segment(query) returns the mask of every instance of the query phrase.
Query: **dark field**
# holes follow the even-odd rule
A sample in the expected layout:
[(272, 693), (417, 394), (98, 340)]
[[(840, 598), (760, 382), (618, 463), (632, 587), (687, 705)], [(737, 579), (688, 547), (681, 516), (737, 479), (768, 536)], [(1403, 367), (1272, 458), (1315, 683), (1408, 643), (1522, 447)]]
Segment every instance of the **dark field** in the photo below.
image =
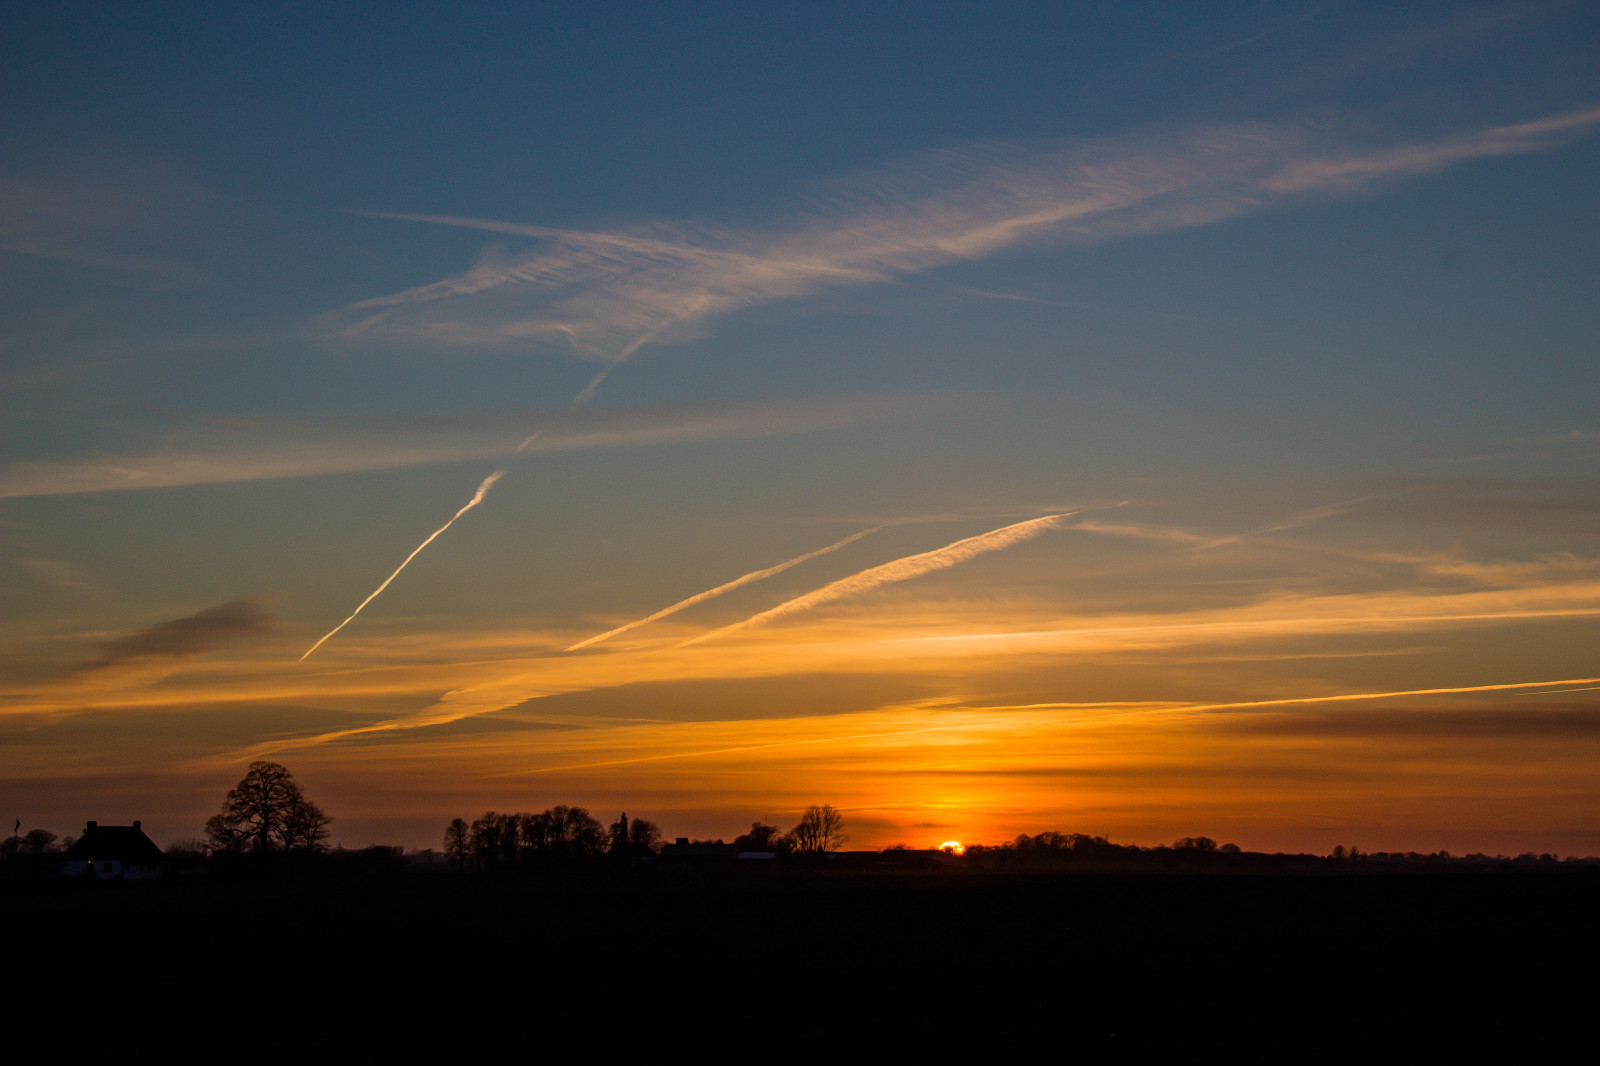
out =
[(435, 871), (296, 880), (196, 878), (155, 885), (7, 884), (10, 971), (24, 986), (9, 998), (14, 1031), (45, 1031), (65, 1047), (120, 1048), (150, 1060), (203, 1058), (227, 1061), (336, 1056), (357, 1061), (603, 1055), (625, 1049), (706, 1058), (956, 1051), (1121, 1059), (1217, 1056), (1236, 1061), (1374, 1060), (1405, 1048), (1428, 1056), (1550, 1055), (1592, 1030), (1600, 880), (1592, 871), (1317, 876), (946, 874), (687, 881), (678, 877), (502, 879)]

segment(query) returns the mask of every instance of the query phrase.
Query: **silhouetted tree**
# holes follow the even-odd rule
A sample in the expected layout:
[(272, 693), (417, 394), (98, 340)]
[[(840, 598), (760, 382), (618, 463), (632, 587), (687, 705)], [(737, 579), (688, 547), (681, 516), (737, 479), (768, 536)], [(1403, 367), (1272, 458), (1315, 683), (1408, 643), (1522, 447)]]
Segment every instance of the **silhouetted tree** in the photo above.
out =
[(328, 826), (331, 821), (318, 805), (308, 799), (296, 787), (296, 794), (289, 807), (285, 817), (284, 840), (286, 850), (316, 853), (324, 851), (329, 834)]
[(609, 829), (609, 850), (613, 853), (619, 853), (625, 849), (629, 842), (629, 823), (625, 812), (621, 812), (618, 821), (612, 824)]
[(843, 816), (830, 805), (812, 806), (807, 808), (800, 822), (791, 832), (796, 850), (803, 852), (822, 853), (836, 850), (849, 839), (843, 832)]
[(471, 849), (480, 866), (494, 866), (505, 860), (514, 859), (519, 845), (520, 819), (518, 815), (499, 814), (491, 811), (474, 821), (469, 828)]
[(57, 835), (47, 829), (32, 829), (22, 837), (20, 850), (25, 854), (38, 855), (49, 853), (55, 850)]
[(276, 850), (320, 850), (327, 837), (328, 818), (317, 805), (307, 799), (286, 768), (277, 763), (258, 761), (250, 765), (244, 778), (226, 796), (222, 811), (208, 820), (206, 828), (211, 845), (216, 851), (235, 852), (252, 849), (263, 854)]
[(470, 827), (466, 821), (458, 817), (452, 820), (445, 831), (444, 844), (445, 852), (454, 860), (458, 870), (463, 867), (465, 860), (471, 849), (471, 838)]
[(1212, 838), (1201, 836), (1199, 837), (1185, 837), (1174, 842), (1173, 847), (1179, 850), (1194, 851), (1204, 853), (1214, 852), (1217, 848), (1217, 842)]
[(636, 849), (653, 852), (662, 839), (662, 833), (660, 829), (654, 822), (647, 819), (635, 818), (630, 824), (628, 834), (628, 843)]
[(553, 844), (556, 851), (564, 856), (577, 858), (597, 855), (604, 850), (605, 834), (599, 822), (593, 818), (585, 808), (559, 805), (546, 811)]
[(522, 848), (535, 855), (554, 844), (556, 836), (549, 811), (536, 814), (524, 813), (519, 816), (519, 831)]
[(749, 832), (736, 838), (735, 843), (739, 850), (760, 852), (788, 850), (779, 846), (784, 836), (777, 826), (754, 821)]

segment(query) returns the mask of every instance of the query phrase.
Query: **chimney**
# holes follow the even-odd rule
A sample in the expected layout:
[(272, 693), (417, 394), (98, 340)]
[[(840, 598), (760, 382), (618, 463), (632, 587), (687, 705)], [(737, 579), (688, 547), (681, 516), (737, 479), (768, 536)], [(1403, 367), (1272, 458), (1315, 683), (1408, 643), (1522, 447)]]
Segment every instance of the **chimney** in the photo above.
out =
[(134, 820), (131, 827), (138, 831), (141, 829), (141, 824), (140, 820)]
[(97, 826), (97, 822), (94, 820), (87, 821), (86, 832), (95, 830)]

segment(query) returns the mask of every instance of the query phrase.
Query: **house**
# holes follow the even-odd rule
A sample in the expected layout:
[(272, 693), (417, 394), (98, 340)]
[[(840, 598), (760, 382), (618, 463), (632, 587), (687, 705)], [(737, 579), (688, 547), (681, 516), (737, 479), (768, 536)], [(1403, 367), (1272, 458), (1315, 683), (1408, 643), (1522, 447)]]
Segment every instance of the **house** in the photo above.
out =
[(82, 835), (63, 855), (61, 869), (63, 876), (90, 879), (142, 880), (156, 879), (161, 876), (163, 855), (159, 847), (144, 834), (139, 821), (134, 821), (131, 826), (100, 825), (94, 821), (89, 821)]

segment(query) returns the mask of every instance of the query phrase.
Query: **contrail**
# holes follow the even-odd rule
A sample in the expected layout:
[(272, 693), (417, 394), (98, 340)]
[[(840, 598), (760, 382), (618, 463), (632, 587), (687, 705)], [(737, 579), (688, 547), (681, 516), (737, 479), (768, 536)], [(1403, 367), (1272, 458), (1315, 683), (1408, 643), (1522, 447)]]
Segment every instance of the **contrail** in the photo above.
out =
[(496, 470), (484, 479), (470, 500), (449, 520), (414, 549), (391, 575), (386, 579), (342, 622), (319, 640), (300, 658), (302, 662), (351, 621), (397, 577), (415, 557), (433, 541), (447, 530), (455, 521), (482, 501), (491, 487), (504, 475), (504, 470)]
[[(481, 502), (489, 490), (504, 474), (504, 469), (496, 471), (484, 479), (470, 501), (448, 521), (418, 546), (382, 584), (361, 603), (351, 615), (319, 640), (300, 658), (301, 662), (352, 620), (395, 579), (418, 554), (453, 524), (455, 520)], [(569, 402), (567, 410), (571, 411), (587, 403), (609, 373), (633, 355), (640, 347), (674, 322), (697, 309), (706, 300), (703, 295), (690, 303), (688, 309), (669, 317), (639, 336), (624, 348), (618, 356), (593, 377), (585, 387)], [(541, 427), (525, 438), (515, 450), (520, 454), (544, 433)]]
[(722, 636), (737, 630), (763, 625), (787, 615), (811, 609), (821, 604), (953, 566), (985, 553), (1000, 550), (1029, 539), (1057, 526), (1058, 521), (1076, 512), (1068, 512), (1020, 522), (958, 541), (939, 549), (894, 560), (831, 583), (744, 620), (683, 642), (676, 647), (685, 647)]
[(642, 626), (743, 586), (780, 573), (801, 563), (843, 547), (884, 528), (879, 525), (852, 534), (832, 544), (767, 568), (746, 574), (733, 580), (680, 601), (649, 616), (586, 639), (565, 649), (568, 653), (593, 645), (630, 630)]

